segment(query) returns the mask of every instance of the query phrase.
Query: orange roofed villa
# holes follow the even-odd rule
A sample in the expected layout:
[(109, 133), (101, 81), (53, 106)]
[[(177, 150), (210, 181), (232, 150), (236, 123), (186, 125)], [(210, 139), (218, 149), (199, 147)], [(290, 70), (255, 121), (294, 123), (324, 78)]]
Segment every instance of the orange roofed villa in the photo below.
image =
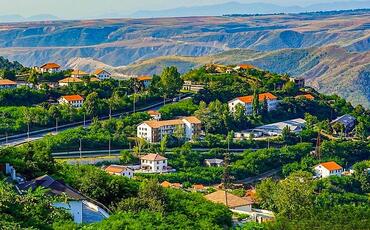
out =
[(186, 117), (178, 119), (170, 120), (164, 120), (160, 121), (154, 120), (145, 121), (137, 127), (137, 136), (146, 140), (151, 143), (155, 143), (160, 142), (165, 135), (173, 135), (177, 131), (182, 131), (184, 139), (188, 140), (192, 140), (195, 136), (199, 136), (201, 131), (201, 122), (198, 118), (194, 116), (189, 116), (191, 117)]
[(73, 107), (74, 108), (81, 108), (83, 106), (84, 98), (82, 96), (78, 95), (67, 95), (60, 97), (58, 100), (59, 104), (67, 104)]
[(17, 83), (13, 81), (6, 79), (0, 79), (0, 90), (3, 89), (12, 89), (17, 87)]
[[(249, 95), (251, 96), (246, 96), (238, 97), (228, 102), (228, 107), (231, 112), (235, 112), (236, 106), (240, 104), (240, 105), (244, 106), (246, 115), (247, 114), (252, 114), (252, 110), (253, 110), (252, 106), (253, 100), (253, 95)], [(259, 99), (260, 104), (261, 103), (265, 100), (267, 101), (268, 108), (268, 112), (276, 109), (278, 104), (278, 101), (276, 96), (268, 92), (269, 93), (263, 93), (258, 95)]]
[(53, 63), (47, 63), (39, 67), (39, 71), (42, 73), (56, 73), (60, 71), (61, 66), (59, 64)]
[(98, 69), (96, 70), (91, 74), (100, 80), (110, 79), (109, 78), (111, 77), (111, 73), (110, 73), (107, 71), (103, 69)]
[(144, 88), (148, 88), (150, 86), (152, 79), (152, 77), (150, 76), (141, 76), (137, 77), (137, 80), (143, 84)]

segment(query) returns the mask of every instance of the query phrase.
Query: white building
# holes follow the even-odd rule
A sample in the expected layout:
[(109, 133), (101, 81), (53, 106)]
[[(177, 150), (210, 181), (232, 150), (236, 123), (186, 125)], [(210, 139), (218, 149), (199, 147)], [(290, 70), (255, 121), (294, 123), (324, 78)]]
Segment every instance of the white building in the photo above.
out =
[(0, 90), (3, 89), (13, 89), (17, 87), (17, 83), (13, 81), (6, 79), (0, 79)]
[(151, 111), (147, 111), (147, 112), (151, 117), (153, 120), (160, 120), (161, 118), (161, 113), (157, 111), (153, 110), (149, 110)]
[(224, 160), (220, 159), (219, 159), (213, 158), (215, 159), (205, 159), (204, 162), (206, 166), (211, 167), (222, 167), (224, 164)]
[(74, 78), (81, 78), (85, 76), (88, 76), (89, 74), (81, 70), (73, 70), (71, 73), (71, 77)]
[[(250, 114), (252, 114), (253, 110), (252, 104), (253, 102), (253, 95), (248, 96), (238, 97), (228, 102), (228, 107), (231, 112), (235, 112), (236, 107), (240, 104), (241, 105), (245, 108), (245, 113), (249, 115)], [(259, 98), (259, 102), (262, 103), (265, 99), (267, 100), (268, 110), (269, 111), (275, 110), (277, 108), (278, 102), (277, 97), (270, 93), (263, 93), (258, 95)]]
[(152, 143), (160, 142), (165, 135), (174, 135), (179, 130), (183, 135), (184, 139), (189, 140), (193, 139), (194, 135), (200, 135), (201, 129), (201, 121), (197, 118), (193, 116), (189, 117), (185, 117), (180, 119), (168, 120), (156, 121), (158, 120), (152, 120), (146, 121), (140, 124), (137, 128), (137, 136), (144, 139), (149, 142)]
[(45, 64), (40, 67), (39, 68), (41, 73), (55, 73), (59, 72), (60, 68), (60, 65), (59, 65), (55, 63), (47, 63)]
[(84, 98), (82, 96), (78, 95), (65, 95), (58, 99), (58, 103), (61, 104), (67, 104), (73, 107), (74, 108), (81, 108), (83, 106)]
[(143, 156), (140, 158), (141, 162), (141, 169), (144, 173), (144, 171), (152, 173), (157, 173), (168, 172), (169, 170), (168, 164), (167, 162), (167, 158), (164, 157), (159, 155), (160, 154), (149, 154), (144, 156)]
[(66, 195), (68, 199), (64, 202), (57, 202), (50, 205), (55, 207), (64, 209), (70, 213), (75, 223), (79, 224), (83, 223), (86, 224), (98, 222), (103, 220), (109, 217), (109, 210), (103, 205), (98, 202), (91, 199), (85, 196), (78, 191), (60, 181), (54, 179), (48, 175), (44, 175), (35, 179), (31, 181), (20, 183), (22, 184), (17, 185), (19, 191), (23, 194), (27, 193), (28, 190), (34, 190), (38, 187), (42, 187), (47, 190), (49, 195), (56, 196)]
[(274, 123), (261, 126), (254, 128), (253, 131), (261, 132), (266, 135), (273, 136), (277, 136), (282, 135), (282, 133), (285, 127), (288, 127), (292, 133), (298, 133), (302, 131), (305, 126), (306, 121), (304, 119), (298, 118), (297, 119), (293, 119), (291, 120)]
[(103, 69), (97, 69), (92, 75), (96, 76), (98, 79), (102, 80), (109, 79), (111, 76), (111, 74), (107, 71)]
[(335, 162), (333, 161), (330, 162), (327, 162), (319, 164), (314, 167), (314, 171), (315, 171), (317, 177), (325, 178), (331, 176), (335, 175), (340, 177), (343, 171), (343, 168)]
[(132, 178), (134, 175), (134, 171), (130, 168), (126, 166), (118, 165), (111, 165), (107, 167), (104, 170), (108, 173), (112, 175), (127, 176), (125, 177)]

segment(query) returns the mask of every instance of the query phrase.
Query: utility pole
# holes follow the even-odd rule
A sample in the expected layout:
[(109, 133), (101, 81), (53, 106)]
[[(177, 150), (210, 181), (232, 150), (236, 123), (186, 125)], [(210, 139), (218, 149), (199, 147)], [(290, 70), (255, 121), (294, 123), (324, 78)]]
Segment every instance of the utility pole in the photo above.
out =
[(56, 118), (56, 130), (55, 128), (57, 134), (58, 130), (58, 118)]
[(267, 137), (268, 145), (268, 150), (270, 147), (270, 139), (271, 138)]
[(84, 117), (83, 126), (85, 129), (86, 125), (86, 114), (84, 112)]
[(27, 126), (27, 134), (28, 140), (29, 142), (30, 134), (30, 124), (28, 121)]
[(82, 140), (83, 139), (79, 138), (79, 148), (80, 158), (82, 158)]
[(230, 180), (229, 167), (229, 150), (226, 154), (225, 152), (224, 161), (224, 169), (222, 181), (224, 186), (225, 196), (225, 203), (227, 207), (228, 205), (228, 199), (227, 194), (229, 187)]
[(108, 145), (109, 158), (111, 155), (111, 137), (109, 137), (109, 147)]
[(320, 161), (321, 159), (321, 152), (320, 148), (321, 142), (321, 137), (320, 133), (322, 131), (320, 130), (319, 129), (318, 134), (315, 150), (315, 155)]

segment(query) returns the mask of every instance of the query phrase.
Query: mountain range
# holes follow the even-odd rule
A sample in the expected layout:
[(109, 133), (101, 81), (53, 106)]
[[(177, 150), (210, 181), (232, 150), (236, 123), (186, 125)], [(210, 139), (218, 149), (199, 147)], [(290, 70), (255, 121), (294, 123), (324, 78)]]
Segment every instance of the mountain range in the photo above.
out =
[(9, 23), (0, 24), (0, 55), (12, 60), (16, 60), (27, 66), (40, 65), (47, 62), (57, 62), (66, 68), (73, 67), (89, 71), (98, 67), (104, 67), (118, 74), (147, 74), (158, 73), (163, 65), (177, 65), (182, 72), (197, 66), (211, 62), (230, 64), (238, 64), (250, 62), (258, 67), (281, 73), (287, 72), (293, 76), (304, 76), (309, 84), (323, 92), (336, 93), (347, 98), (355, 104), (363, 104), (370, 108), (369, 66), (370, 46), (370, 10), (359, 10), (337, 11), (293, 14), (263, 15), (213, 16), (166, 18), (86, 20)]

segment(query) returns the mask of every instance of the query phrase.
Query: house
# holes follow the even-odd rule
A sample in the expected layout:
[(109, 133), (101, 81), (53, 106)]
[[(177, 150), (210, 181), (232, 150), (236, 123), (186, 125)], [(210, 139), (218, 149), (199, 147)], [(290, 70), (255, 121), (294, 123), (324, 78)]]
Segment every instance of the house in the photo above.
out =
[[(240, 104), (241, 105), (245, 108), (245, 112), (247, 115), (252, 114), (253, 110), (253, 105), (252, 107), (253, 99), (253, 95), (249, 95), (251, 96), (246, 96), (238, 97), (228, 102), (228, 107), (231, 112), (235, 112), (236, 107)], [(276, 109), (278, 104), (278, 101), (276, 96), (270, 93), (263, 93), (258, 95), (259, 101), (261, 104), (265, 100), (267, 101), (268, 111), (271, 111)]]
[(78, 95), (65, 95), (58, 99), (58, 103), (61, 104), (67, 104), (73, 107), (74, 108), (81, 108), (83, 106), (84, 98), (82, 96)]
[(173, 135), (177, 132), (181, 133), (185, 139), (190, 140), (195, 136), (200, 135), (201, 129), (201, 121), (197, 118), (193, 116), (189, 116), (191, 117), (186, 117), (178, 119), (170, 120), (164, 120), (160, 121), (154, 120), (145, 121), (137, 127), (137, 136), (146, 140), (151, 143), (155, 143), (160, 142), (165, 135)]
[(242, 212), (251, 212), (252, 210), (252, 206), (253, 202), (251, 199), (239, 197), (223, 190), (219, 190), (217, 191), (212, 193), (204, 196), (206, 199), (215, 203), (218, 203), (223, 204), (228, 207), (231, 211)]
[(71, 84), (83, 83), (83, 81), (81, 79), (73, 77), (68, 77), (63, 79), (59, 81), (58, 80), (59, 86), (69, 86)]
[(261, 132), (266, 135), (273, 136), (277, 136), (282, 135), (284, 128), (288, 127), (292, 133), (298, 133), (302, 131), (305, 126), (306, 121), (304, 119), (298, 118), (294, 119), (275, 123), (265, 125), (257, 127), (253, 129), (254, 131)]
[(182, 188), (182, 184), (180, 183), (171, 183), (167, 181), (163, 181), (161, 184), (162, 187), (167, 188), (174, 188), (178, 189)]
[(90, 82), (100, 82), (101, 80), (99, 78), (95, 77), (91, 77), (90, 80)]
[(73, 70), (71, 73), (71, 77), (74, 78), (81, 78), (89, 75), (89, 74), (83, 71), (79, 70)]
[(141, 172), (158, 173), (173, 171), (169, 166), (168, 168), (167, 158), (164, 157), (158, 154), (147, 154), (149, 155), (145, 155), (140, 158), (141, 162)]
[(111, 74), (107, 71), (103, 69), (98, 69), (96, 70), (91, 74), (97, 77), (98, 79), (102, 80), (109, 79), (111, 76)]
[(337, 176), (341, 176), (343, 169), (340, 165), (333, 161), (329, 162), (327, 162), (319, 164), (314, 167), (314, 171), (315, 171), (317, 177), (325, 178), (331, 176), (335, 175)]
[(352, 131), (355, 126), (356, 120), (356, 118), (350, 115), (346, 114), (344, 115), (339, 117), (332, 121), (331, 122), (332, 127), (334, 124), (339, 123), (343, 125), (344, 127), (344, 132), (346, 133), (350, 133), (348, 132)]
[(48, 190), (48, 194), (54, 196), (59, 196), (64, 195), (68, 198), (66, 201), (56, 202), (51, 205), (55, 207), (64, 209), (71, 213), (75, 223), (79, 224), (83, 223), (86, 224), (92, 223), (99, 222), (109, 217), (109, 210), (103, 205), (98, 202), (87, 197), (78, 191), (60, 181), (54, 179), (48, 175), (44, 175), (35, 179), (31, 181), (24, 182), (17, 185), (18, 190), (22, 194), (26, 194), (29, 189), (34, 190), (38, 187), (41, 187)]
[(205, 159), (204, 162), (205, 165), (209, 167), (222, 167), (224, 162), (222, 159)]
[(13, 89), (17, 87), (17, 83), (13, 81), (6, 79), (0, 79), (0, 90), (3, 89)]
[(313, 100), (316, 98), (310, 94), (304, 94), (302, 95), (298, 95), (294, 98), (298, 99), (302, 98), (303, 99), (309, 100)]
[(153, 110), (149, 110), (151, 111), (147, 111), (147, 112), (153, 120), (160, 120), (161, 118), (161, 113), (157, 111)]
[(104, 170), (108, 173), (112, 175), (127, 176), (125, 177), (132, 178), (134, 176), (134, 172), (130, 167), (119, 165), (111, 165), (107, 167)]
[(293, 77), (289, 78), (290, 81), (295, 83), (295, 85), (299, 88), (304, 88), (305, 86), (305, 79), (303, 78), (297, 77), (299, 78), (291, 78)]
[(61, 67), (61, 66), (55, 63), (47, 63), (39, 67), (41, 73), (55, 73), (59, 72), (59, 71)]
[(192, 186), (192, 190), (194, 191), (201, 192), (205, 191), (206, 187), (202, 184), (195, 184)]
[(205, 85), (203, 84), (196, 83), (191, 81), (184, 81), (184, 83), (182, 89), (188, 91), (199, 92), (199, 91), (204, 89)]
[(150, 76), (141, 76), (137, 77), (137, 80), (143, 84), (144, 88), (148, 88), (150, 86), (152, 79), (152, 77)]

